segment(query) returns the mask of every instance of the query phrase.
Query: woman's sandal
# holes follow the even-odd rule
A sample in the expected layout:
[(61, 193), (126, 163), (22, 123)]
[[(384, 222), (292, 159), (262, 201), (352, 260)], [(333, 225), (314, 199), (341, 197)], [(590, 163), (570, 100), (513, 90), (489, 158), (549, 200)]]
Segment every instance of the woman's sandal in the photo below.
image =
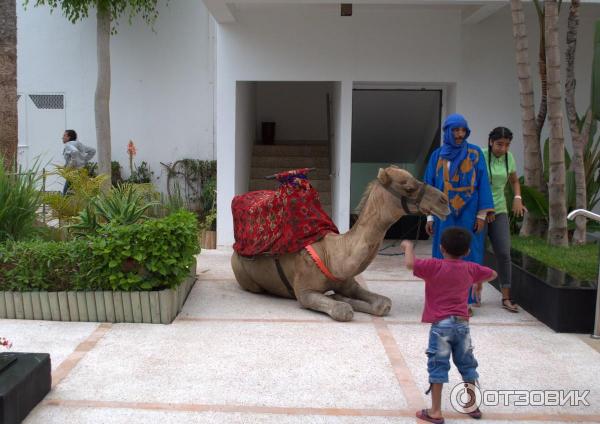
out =
[(441, 418), (435, 418), (430, 416), (427, 409), (422, 409), (416, 413), (416, 417), (424, 421), (425, 421), (436, 424), (443, 424), (445, 421), (443, 417)]
[(503, 298), (502, 301), (502, 307), (507, 310), (514, 313), (518, 313), (519, 311), (517, 305), (514, 304), (511, 299), (507, 298)]

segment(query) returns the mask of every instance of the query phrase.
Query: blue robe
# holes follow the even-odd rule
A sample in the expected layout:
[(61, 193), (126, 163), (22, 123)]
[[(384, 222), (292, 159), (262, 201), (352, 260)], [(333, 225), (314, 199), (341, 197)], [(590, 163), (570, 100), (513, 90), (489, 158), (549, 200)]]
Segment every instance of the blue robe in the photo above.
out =
[(431, 185), (444, 192), (448, 197), (451, 212), (444, 222), (434, 216), (434, 230), (432, 252), (433, 258), (443, 258), (440, 248), (441, 233), (447, 228), (453, 226), (458, 226), (471, 231), (473, 235), (469, 255), (463, 259), (482, 264), (485, 243), (483, 230), (479, 233), (473, 232), (478, 211), (493, 210), (494, 204), (485, 161), (481, 149), (475, 145), (467, 143), (467, 153), (465, 158), (461, 161), (453, 179), (449, 178), (450, 172), (448, 168), (448, 161), (440, 156), (441, 147), (435, 150), (431, 156), (424, 177), (424, 182)]

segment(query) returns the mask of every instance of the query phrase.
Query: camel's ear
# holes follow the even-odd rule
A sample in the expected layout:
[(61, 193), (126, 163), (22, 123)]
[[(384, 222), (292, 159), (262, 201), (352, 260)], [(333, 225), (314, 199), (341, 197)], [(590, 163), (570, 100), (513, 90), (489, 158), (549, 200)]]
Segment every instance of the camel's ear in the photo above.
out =
[(386, 171), (382, 168), (380, 168), (378, 173), (377, 178), (382, 185), (386, 186), (390, 184), (391, 180), (389, 176)]

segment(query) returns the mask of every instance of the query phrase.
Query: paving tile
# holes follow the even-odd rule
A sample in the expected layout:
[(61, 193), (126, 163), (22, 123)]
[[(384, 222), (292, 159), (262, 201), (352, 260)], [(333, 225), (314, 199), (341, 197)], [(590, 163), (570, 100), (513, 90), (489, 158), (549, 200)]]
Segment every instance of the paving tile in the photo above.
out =
[(197, 257), (197, 271), (199, 280), (221, 279), (226, 278), (233, 279), (234, 275), (230, 264), (230, 260), (233, 250), (224, 248), (220, 249), (202, 249), (200, 254)]
[[(392, 308), (389, 315), (384, 318), (390, 320), (411, 321), (420, 322), (424, 303), (424, 283), (420, 281), (370, 281), (366, 283), (370, 290), (389, 297), (392, 301)], [(521, 309), (519, 313), (510, 313), (501, 307), (501, 294), (491, 284), (484, 284), (482, 298), (482, 307), (474, 307), (474, 315), (471, 322), (477, 325), (487, 323), (504, 324), (521, 324), (543, 325), (527, 312)]]
[[(471, 333), (475, 354), (479, 364), (480, 383), (483, 390), (591, 390), (587, 398), (591, 406), (567, 407), (506, 406), (484, 407), (491, 412), (508, 413), (535, 413), (596, 414), (600, 413), (600, 394), (597, 377), (600, 373), (600, 354), (573, 335), (555, 333), (546, 327), (541, 326), (537, 327), (478, 327), (472, 326)], [(429, 325), (389, 325), (410, 370), (417, 384), (424, 392), (428, 386), (428, 380), (425, 351), (427, 344)], [(450, 383), (444, 386), (443, 400), (446, 409), (450, 409), (449, 398), (450, 389), (461, 381), (457, 371), (453, 365), (449, 377)]]
[[(235, 280), (226, 280), (210, 281), (198, 281), (190, 294), (179, 319), (191, 318), (232, 319), (255, 319), (316, 320), (326, 322), (335, 322), (332, 318), (323, 313), (303, 308), (298, 301), (264, 294), (255, 294), (243, 290)], [(354, 321), (370, 321), (370, 315), (359, 313), (355, 313)]]
[(406, 403), (388, 359), (373, 327), (361, 324), (322, 324), (305, 323), (299, 324), (196, 322), (179, 322), (169, 326), (115, 325), (56, 388), (49, 396), (53, 399), (82, 399), (108, 401), (197, 403), (297, 407), (373, 408), (397, 409), (404, 407)]
[(38, 406), (23, 423), (25, 424), (81, 424), (85, 423), (104, 424), (145, 424), (150, 423), (173, 424), (195, 424), (199, 423), (208, 424), (328, 424), (411, 424), (415, 422), (414, 418), (398, 417), (342, 417), (318, 415), (305, 415), (301, 416), (278, 414), (229, 413), (211, 412), (154, 411), (129, 409), (77, 407), (60, 408), (55, 406)]
[(50, 353), (52, 370), (54, 370), (74, 351), (77, 346), (93, 333), (94, 330), (98, 327), (99, 323), (43, 321), (31, 320), (16, 320), (0, 319), (0, 336), (4, 337), (10, 340), (14, 344), (10, 350), (12, 352)]

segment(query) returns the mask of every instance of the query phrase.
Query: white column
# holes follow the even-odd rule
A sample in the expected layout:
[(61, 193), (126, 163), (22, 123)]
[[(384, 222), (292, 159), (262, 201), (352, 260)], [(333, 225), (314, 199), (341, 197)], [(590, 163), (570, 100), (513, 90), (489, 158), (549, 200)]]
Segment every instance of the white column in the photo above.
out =
[(332, 159), (334, 162), (332, 169), (334, 173), (333, 180), (333, 219), (341, 234), (349, 230), (350, 203), (351, 152), (352, 110), (352, 98), (353, 80), (342, 80), (341, 85), (339, 136), (335, 137), (336, 145), (334, 149), (335, 154)]

